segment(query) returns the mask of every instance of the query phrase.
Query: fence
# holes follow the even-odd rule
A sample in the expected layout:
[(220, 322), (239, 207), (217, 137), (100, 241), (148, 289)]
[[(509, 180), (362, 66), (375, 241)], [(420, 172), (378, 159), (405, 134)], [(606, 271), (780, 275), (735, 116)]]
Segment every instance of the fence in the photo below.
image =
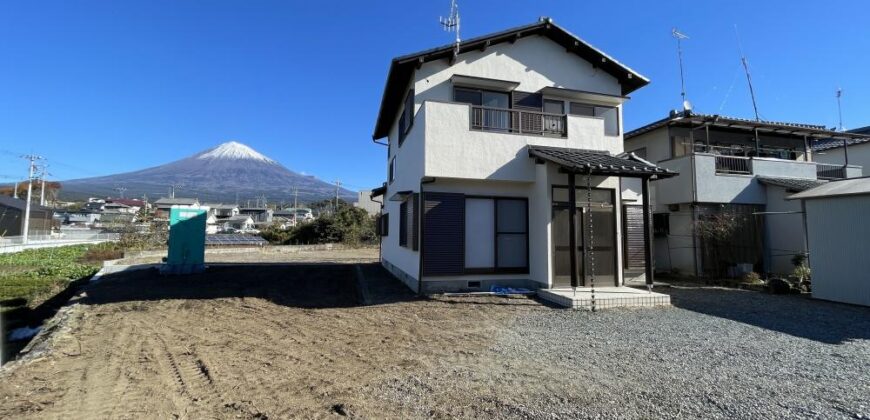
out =
[(105, 233), (98, 231), (63, 231), (59, 233), (34, 235), (28, 235), (27, 244), (24, 243), (24, 238), (20, 236), (0, 237), (0, 253), (7, 252), (14, 252), (29, 248), (36, 248), (102, 242), (115, 241), (120, 239), (120, 234), (116, 233)]
[(717, 173), (736, 174), (751, 174), (752, 170), (751, 159), (746, 157), (728, 156), (717, 155), (715, 158), (715, 167)]
[(538, 112), (476, 106), (472, 106), (470, 110), (471, 114), (470, 119), (472, 129), (487, 131), (498, 131), (523, 134), (540, 135), (567, 136), (567, 116), (563, 114), (553, 114)]
[(846, 168), (841, 165), (826, 164), (820, 163), (816, 163), (817, 167), (816, 170), (818, 179), (846, 179)]

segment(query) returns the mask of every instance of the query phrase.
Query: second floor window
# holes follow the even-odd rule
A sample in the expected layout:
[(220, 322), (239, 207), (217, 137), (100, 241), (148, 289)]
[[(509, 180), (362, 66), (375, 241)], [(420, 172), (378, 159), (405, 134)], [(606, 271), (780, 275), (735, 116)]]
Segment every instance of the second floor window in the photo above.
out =
[(414, 91), (412, 88), (405, 98), (403, 111), (399, 119), (399, 131), (398, 135), (399, 141), (399, 145), (401, 145), (413, 125), (414, 111)]
[(510, 94), (505, 92), (501, 92), (470, 88), (456, 87), (454, 90), (454, 101), (482, 108), (472, 108), (472, 126), (492, 130), (503, 130), (507, 131), (511, 129), (511, 116), (509, 111), (510, 107)]
[(605, 135), (610, 136), (617, 136), (620, 134), (618, 108), (614, 107), (606, 106), (593, 105), (574, 102), (570, 102), (569, 112), (571, 115), (590, 116), (603, 118), (604, 120)]
[(395, 156), (390, 161), (388, 169), (388, 180), (391, 184), (395, 179), (396, 161), (396, 160)]

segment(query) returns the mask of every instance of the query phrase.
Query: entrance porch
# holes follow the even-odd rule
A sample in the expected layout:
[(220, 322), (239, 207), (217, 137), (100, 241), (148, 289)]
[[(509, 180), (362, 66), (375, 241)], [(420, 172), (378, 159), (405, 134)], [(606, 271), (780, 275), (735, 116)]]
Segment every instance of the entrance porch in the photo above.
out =
[(643, 307), (670, 306), (670, 295), (659, 293), (653, 291), (621, 286), (622, 287), (597, 287), (593, 289), (588, 287), (570, 288), (563, 288), (539, 289), (537, 293), (540, 298), (560, 306), (573, 309), (587, 309), (594, 310), (618, 307)]
[[(554, 164), (566, 183), (559, 185), (539, 177), (539, 182), (550, 187), (550, 252), (548, 288), (538, 289), (541, 298), (564, 307), (598, 309), (625, 306), (657, 306), (670, 304), (670, 296), (650, 291), (654, 283), (652, 261), (649, 181), (678, 175), (631, 155), (613, 156), (606, 152), (555, 147), (529, 146), (529, 155), (539, 164)], [(620, 189), (598, 188), (593, 186), (592, 178), (640, 178), (642, 204), (627, 206), (622, 200)], [(625, 272), (630, 270), (636, 279), (642, 269), (647, 290), (625, 287)], [(620, 215), (626, 218), (620, 223)], [(638, 217), (627, 218), (630, 214)]]

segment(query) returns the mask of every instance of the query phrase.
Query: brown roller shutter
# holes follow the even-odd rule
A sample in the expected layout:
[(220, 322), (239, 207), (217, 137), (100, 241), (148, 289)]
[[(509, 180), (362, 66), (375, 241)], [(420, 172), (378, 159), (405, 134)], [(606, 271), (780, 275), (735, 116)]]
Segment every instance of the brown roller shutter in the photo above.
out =
[(625, 205), (623, 217), (624, 223), (625, 253), (625, 267), (642, 269), (645, 267), (644, 244), (644, 238), (643, 207), (639, 205)]
[(539, 93), (515, 91), (512, 92), (513, 108), (515, 109), (528, 110), (541, 112), (543, 108), (543, 96)]
[(423, 275), (433, 276), (462, 274), (464, 269), (464, 258), (465, 198), (464, 194), (431, 192), (427, 192), (424, 196), (423, 205), (423, 224), (424, 228), (423, 245)]

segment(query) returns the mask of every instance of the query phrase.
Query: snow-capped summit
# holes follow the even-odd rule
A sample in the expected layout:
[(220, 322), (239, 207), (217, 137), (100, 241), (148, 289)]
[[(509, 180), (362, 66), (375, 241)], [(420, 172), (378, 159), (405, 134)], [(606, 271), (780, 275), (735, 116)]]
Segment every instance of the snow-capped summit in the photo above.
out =
[(244, 144), (234, 141), (229, 141), (205, 152), (197, 156), (197, 159), (251, 159), (271, 163), (276, 163), (274, 161)]

